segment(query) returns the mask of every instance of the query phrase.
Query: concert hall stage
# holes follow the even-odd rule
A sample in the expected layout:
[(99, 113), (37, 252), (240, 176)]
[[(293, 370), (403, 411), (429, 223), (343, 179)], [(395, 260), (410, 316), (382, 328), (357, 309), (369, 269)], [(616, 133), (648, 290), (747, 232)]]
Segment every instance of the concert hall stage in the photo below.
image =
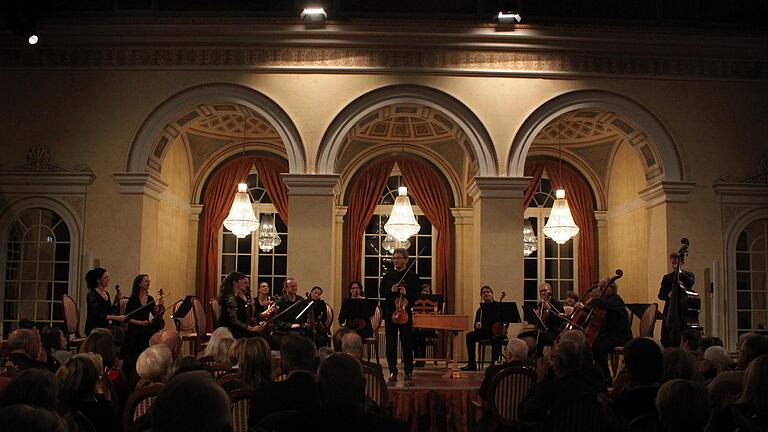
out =
[(462, 377), (457, 379), (445, 378), (446, 368), (417, 368), (414, 372), (414, 380), (408, 383), (404, 382), (404, 375), (401, 370), (396, 384), (388, 386), (389, 392), (389, 401), (394, 417), (409, 422), (412, 432), (438, 431), (459, 432), (468, 432), (480, 414), (472, 405), (470, 401), (479, 400), (478, 390), (484, 376), (484, 371), (472, 372), (462, 372)]

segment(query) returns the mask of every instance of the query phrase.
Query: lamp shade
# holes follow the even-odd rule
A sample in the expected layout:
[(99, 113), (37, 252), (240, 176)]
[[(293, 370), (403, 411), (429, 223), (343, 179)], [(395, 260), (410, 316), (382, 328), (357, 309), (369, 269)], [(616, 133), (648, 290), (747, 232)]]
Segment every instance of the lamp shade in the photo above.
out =
[(387, 222), (384, 227), (386, 232), (394, 237), (397, 241), (404, 241), (419, 232), (420, 227), (415, 218), (407, 193), (407, 187), (398, 187), (398, 195), (393, 206), (391, 214)]
[(565, 198), (565, 191), (559, 188), (556, 192), (556, 197), (548, 220), (543, 230), (544, 234), (559, 244), (563, 244), (578, 234), (579, 228), (575, 223), (570, 211), (569, 206)]
[(262, 251), (267, 252), (280, 245), (282, 241), (277, 232), (274, 222), (276, 217), (272, 214), (264, 214), (262, 217), (259, 233), (258, 241), (259, 247)]
[(237, 193), (229, 213), (223, 224), (229, 230), (239, 238), (244, 238), (259, 227), (259, 223), (253, 210), (248, 192), (246, 183), (239, 183)]

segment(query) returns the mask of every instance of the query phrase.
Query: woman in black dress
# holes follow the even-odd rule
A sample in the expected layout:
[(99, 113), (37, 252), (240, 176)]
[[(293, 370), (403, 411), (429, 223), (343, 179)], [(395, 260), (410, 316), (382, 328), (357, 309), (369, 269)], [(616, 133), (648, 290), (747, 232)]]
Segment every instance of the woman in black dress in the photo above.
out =
[[(347, 316), (347, 311), (343, 307), (338, 317), (339, 324), (354, 330), (364, 339), (373, 337), (373, 333), (371, 321), (371, 317), (357, 317)], [(349, 285), (348, 290), (350, 299), (359, 299), (361, 300), (365, 298), (363, 294), (364, 292), (362, 285), (359, 281), (352, 281)]]
[(249, 288), (249, 282), (247, 278), (243, 273), (237, 272), (231, 272), (224, 280), (220, 289), (219, 302), (221, 309), (219, 326), (224, 326), (228, 328), (236, 339), (260, 335), (265, 331), (265, 327), (258, 325), (249, 325), (249, 320), (247, 308), (248, 302), (246, 296), (246, 292)]
[(121, 322), (125, 321), (125, 316), (116, 314), (107, 289), (109, 285), (109, 275), (106, 269), (98, 267), (87, 272), (85, 278), (89, 291), (86, 298), (87, 304), (87, 313), (85, 327), (85, 331), (86, 337), (95, 328), (107, 328), (110, 320), (115, 320)]
[(145, 274), (139, 274), (134, 278), (131, 295), (126, 306), (126, 315), (130, 315), (128, 322), (129, 324), (126, 333), (126, 342), (125, 365), (124, 370), (127, 375), (132, 373), (135, 366), (136, 359), (149, 345), (149, 340), (154, 333), (162, 329), (155, 327), (150, 319), (150, 312), (154, 317), (158, 317), (163, 308), (163, 300), (161, 297), (156, 303), (154, 297), (148, 294), (151, 282), (150, 278)]

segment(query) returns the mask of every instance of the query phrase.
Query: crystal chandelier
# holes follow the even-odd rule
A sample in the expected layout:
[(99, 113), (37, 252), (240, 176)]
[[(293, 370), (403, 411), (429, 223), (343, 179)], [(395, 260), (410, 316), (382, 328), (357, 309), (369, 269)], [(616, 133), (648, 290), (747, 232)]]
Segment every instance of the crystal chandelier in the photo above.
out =
[(393, 206), (391, 214), (387, 222), (384, 227), (386, 232), (398, 240), (402, 242), (419, 232), (420, 227), (415, 218), (407, 193), (407, 189), (404, 185), (398, 188), (398, 195)]
[(537, 245), (538, 239), (534, 231), (530, 220), (526, 220), (524, 224), (523, 231), (523, 246), (524, 256), (529, 256), (537, 250)]
[[(565, 189), (556, 189), (556, 198), (554, 203), (548, 220), (543, 230), (546, 236), (551, 238), (559, 244), (563, 244), (579, 233), (579, 228), (575, 223), (571, 214), (568, 203), (565, 198)], [(560, 180), (562, 183), (562, 146), (560, 142), (560, 128), (558, 128), (559, 162)]]
[(268, 252), (282, 243), (281, 239), (277, 232), (274, 222), (275, 218), (274, 214), (264, 214), (262, 217), (261, 226), (259, 231), (258, 244), (260, 249), (265, 252)]
[(389, 253), (393, 253), (395, 249), (403, 248), (404, 249), (408, 249), (411, 244), (409, 240), (400, 241), (398, 240), (390, 234), (388, 233), (382, 242), (382, 247), (384, 247)]
[[(229, 213), (224, 222), (224, 226), (239, 238), (244, 238), (259, 227), (259, 223), (253, 210), (248, 192), (248, 188), (246, 183), (239, 183), (237, 193)], [(242, 160), (244, 160), (246, 139), (245, 134), (245, 115), (243, 115), (243, 145)]]

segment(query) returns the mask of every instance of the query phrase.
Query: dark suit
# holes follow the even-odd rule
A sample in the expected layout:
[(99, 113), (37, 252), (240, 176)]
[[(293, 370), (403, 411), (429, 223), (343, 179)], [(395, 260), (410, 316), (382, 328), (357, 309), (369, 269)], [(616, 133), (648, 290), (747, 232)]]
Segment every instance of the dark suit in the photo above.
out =
[[(669, 333), (667, 326), (668, 309), (669, 305), (670, 295), (672, 291), (672, 284), (674, 276), (674, 271), (664, 275), (663, 279), (662, 279), (658, 296), (658, 300), (664, 300), (665, 302), (663, 310), (664, 320), (662, 323), (661, 338), (662, 345), (665, 347), (678, 347), (680, 340), (675, 341)], [(696, 281), (693, 272), (683, 271), (680, 274), (680, 281), (687, 289), (691, 289)]]
[(466, 342), (468, 361), (468, 366), (472, 367), (476, 366), (476, 344), (482, 340), (489, 340), (493, 341), (491, 359), (494, 360), (499, 356), (502, 341), (505, 337), (494, 337), (492, 333), (491, 323), (487, 320), (482, 320), (481, 307), (476, 310), (475, 318), (472, 325), (474, 329), (475, 323), (482, 322), (484, 327), (471, 331), (466, 334)]
[(292, 410), (309, 410), (320, 406), (319, 392), (314, 373), (307, 371), (293, 371), (285, 381), (269, 383), (256, 390), (251, 402), (251, 409), (249, 419), (250, 426), (256, 425), (262, 418), (279, 411)]
[(632, 339), (632, 333), (628, 318), (624, 301), (618, 294), (613, 294), (609, 296), (593, 300), (590, 304), (593, 308), (597, 307), (604, 308), (606, 312), (601, 330), (592, 345), (592, 352), (594, 359), (596, 365), (600, 367), (606, 377), (610, 377), (610, 373), (608, 367), (608, 355), (616, 346), (622, 346), (627, 342)]
[(519, 406), (519, 419), (525, 422), (536, 423), (543, 421), (546, 414), (555, 406), (562, 401), (580, 394), (587, 393), (594, 393), (593, 386), (584, 376), (579, 373), (573, 373), (562, 377), (556, 378), (550, 381), (543, 381), (536, 384), (521, 402)]
[[(412, 310), (410, 306), (417, 298), (420, 292), (420, 279), (413, 269), (407, 273), (393, 269), (383, 275), (380, 285), (380, 297), (384, 298), (381, 304), (385, 327), (387, 359), (390, 372), (397, 372), (397, 340), (399, 336), (403, 354), (404, 372), (409, 373), (413, 371), (412, 330), (413, 326), (412, 319)], [(408, 301), (407, 311), (409, 318), (407, 323), (401, 325), (395, 324), (390, 320), (395, 309), (394, 299), (400, 297), (399, 293), (393, 293), (390, 289), (402, 279), (406, 290), (405, 297)]]

